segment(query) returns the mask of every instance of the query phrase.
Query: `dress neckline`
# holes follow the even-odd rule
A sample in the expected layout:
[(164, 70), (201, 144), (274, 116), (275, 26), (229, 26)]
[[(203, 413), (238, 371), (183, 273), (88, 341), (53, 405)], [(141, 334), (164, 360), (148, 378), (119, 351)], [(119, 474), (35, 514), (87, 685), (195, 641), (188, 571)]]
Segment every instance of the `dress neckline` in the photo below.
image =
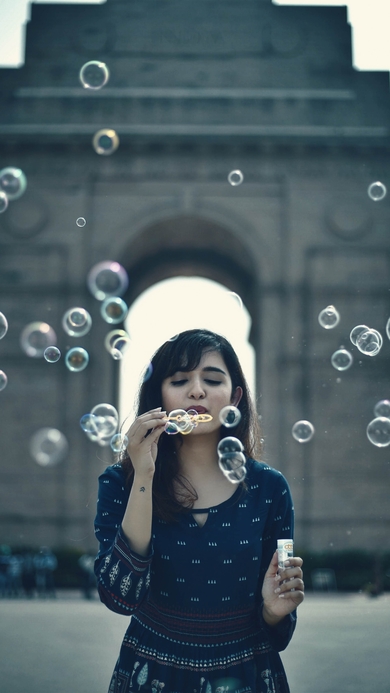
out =
[(189, 514), (194, 514), (209, 513), (212, 509), (216, 508), (220, 508), (233, 502), (234, 502), (239, 493), (242, 490), (240, 484), (233, 494), (229, 498), (222, 502), (216, 505), (211, 506), (207, 508), (193, 508), (188, 510)]

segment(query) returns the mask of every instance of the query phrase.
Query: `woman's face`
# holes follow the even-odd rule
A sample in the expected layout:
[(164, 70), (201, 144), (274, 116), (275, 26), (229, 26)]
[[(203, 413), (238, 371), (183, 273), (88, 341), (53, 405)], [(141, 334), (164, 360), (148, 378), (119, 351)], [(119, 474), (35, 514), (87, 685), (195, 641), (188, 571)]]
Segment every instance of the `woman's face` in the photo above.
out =
[(210, 414), (214, 419), (208, 424), (199, 424), (194, 433), (208, 432), (220, 427), (219, 414), (222, 408), (230, 404), (238, 405), (242, 395), (242, 390), (239, 386), (232, 394), (232, 381), (223, 358), (219, 352), (214, 351), (204, 353), (196, 369), (189, 372), (178, 371), (170, 377), (165, 379), (162, 384), (162, 399), (163, 409), (168, 413), (175, 409), (195, 409), (200, 413)]

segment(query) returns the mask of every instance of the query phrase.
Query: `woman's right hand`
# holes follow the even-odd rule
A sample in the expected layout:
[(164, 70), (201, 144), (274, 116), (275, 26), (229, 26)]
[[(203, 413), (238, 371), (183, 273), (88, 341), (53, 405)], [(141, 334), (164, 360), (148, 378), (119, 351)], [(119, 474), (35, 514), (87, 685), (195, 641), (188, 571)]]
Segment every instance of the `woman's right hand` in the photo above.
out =
[(161, 411), (161, 406), (143, 414), (137, 417), (131, 426), (127, 433), (128, 440), (127, 451), (131, 460), (136, 475), (142, 478), (153, 478), (155, 470), (155, 465), (158, 449), (158, 442), (160, 437), (163, 432), (167, 419), (166, 411)]

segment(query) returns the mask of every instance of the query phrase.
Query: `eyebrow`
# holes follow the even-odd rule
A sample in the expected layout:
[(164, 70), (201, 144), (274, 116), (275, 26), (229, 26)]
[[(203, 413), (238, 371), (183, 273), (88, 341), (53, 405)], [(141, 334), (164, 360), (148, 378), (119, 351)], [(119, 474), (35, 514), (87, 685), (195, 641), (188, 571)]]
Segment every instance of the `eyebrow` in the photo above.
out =
[[(217, 367), (209, 366), (207, 367), (205, 367), (201, 370), (204, 372), (217, 372), (222, 374), (226, 376), (227, 375), (225, 371)], [(189, 371), (184, 371), (178, 370), (177, 373), (186, 373)]]

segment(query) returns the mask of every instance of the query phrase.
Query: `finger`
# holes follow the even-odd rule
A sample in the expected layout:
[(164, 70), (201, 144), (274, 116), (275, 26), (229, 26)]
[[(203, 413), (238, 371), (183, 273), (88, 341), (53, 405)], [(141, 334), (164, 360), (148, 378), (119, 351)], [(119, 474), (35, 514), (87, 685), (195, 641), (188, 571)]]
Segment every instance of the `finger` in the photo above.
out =
[(166, 421), (166, 415), (165, 411), (160, 413), (148, 414), (147, 418), (143, 418), (139, 417), (133, 424), (128, 433), (132, 436), (143, 438), (149, 429), (150, 430), (161, 425), (161, 426), (165, 425)]
[(277, 575), (278, 567), (278, 553), (276, 550), (273, 555), (267, 571), (265, 575), (265, 578), (271, 578), (276, 576)]
[(303, 574), (303, 571), (298, 567), (294, 568), (288, 568), (283, 570), (279, 569), (279, 571), (278, 576), (280, 581), (288, 581), (294, 579), (294, 577), (297, 577), (302, 578)]
[(288, 594), (291, 592), (295, 592), (299, 591), (304, 592), (304, 581), (299, 578), (295, 578), (292, 580), (281, 584), (273, 591), (280, 596), (283, 594)]
[(296, 566), (301, 567), (303, 564), (303, 559), (299, 557), (291, 557), (284, 562), (284, 566), (285, 568), (289, 567), (293, 567)]

